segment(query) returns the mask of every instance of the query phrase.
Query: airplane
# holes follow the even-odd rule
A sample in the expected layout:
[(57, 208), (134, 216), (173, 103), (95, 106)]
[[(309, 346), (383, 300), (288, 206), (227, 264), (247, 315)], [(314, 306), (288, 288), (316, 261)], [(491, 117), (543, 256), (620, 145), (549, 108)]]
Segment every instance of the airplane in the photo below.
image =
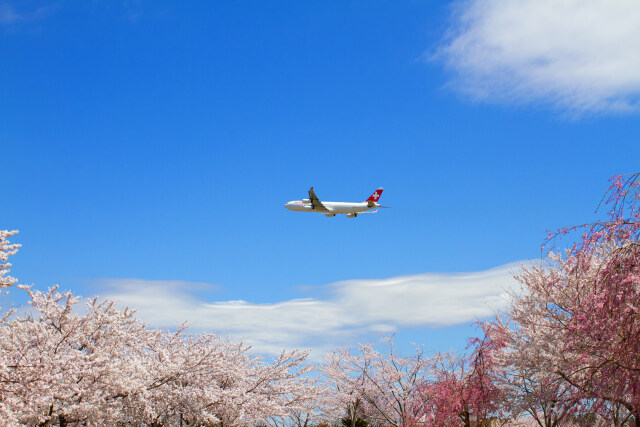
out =
[(373, 213), (378, 211), (370, 212), (366, 212), (375, 208), (387, 208), (377, 203), (383, 191), (383, 187), (378, 188), (366, 201), (358, 203), (342, 202), (321, 202), (317, 197), (312, 186), (309, 190), (309, 198), (298, 201), (290, 201), (283, 206), (287, 209), (294, 211), (323, 213), (328, 217), (333, 217), (337, 214), (345, 214), (349, 218), (354, 218), (360, 214), (365, 213)]

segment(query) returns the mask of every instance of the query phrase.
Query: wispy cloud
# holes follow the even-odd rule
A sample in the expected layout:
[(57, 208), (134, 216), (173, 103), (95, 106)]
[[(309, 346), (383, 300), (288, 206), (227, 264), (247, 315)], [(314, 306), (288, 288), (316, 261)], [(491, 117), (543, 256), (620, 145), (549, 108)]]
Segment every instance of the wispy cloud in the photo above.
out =
[(5, 25), (13, 23), (22, 18), (14, 9), (11, 5), (5, 2), (0, 2), (0, 25)]
[(294, 299), (265, 304), (243, 301), (230, 301), (212, 302), (194, 293), (206, 285), (172, 281), (150, 281), (138, 279), (105, 279), (101, 281), (104, 296), (138, 309), (139, 317), (153, 327), (172, 327), (187, 320), (195, 330), (206, 330), (243, 339), (259, 351), (267, 353), (277, 353), (283, 348), (303, 347), (312, 348), (321, 353), (340, 344), (351, 342), (361, 335), (373, 332), (388, 332), (404, 326), (443, 326), (463, 324), (491, 316), (507, 302), (506, 290), (514, 287), (515, 281), (511, 276), (520, 269), (518, 264), (511, 264), (478, 273), (440, 274), (424, 274), (376, 280), (352, 280), (326, 285), (327, 298)]
[(493, 102), (530, 104), (542, 102), (575, 115), (598, 112), (634, 112), (640, 109), (640, 2), (633, 0), (470, 0), (456, 3), (448, 36), (432, 58), (443, 62), (453, 74), (449, 85), (476, 100)]
[(58, 4), (52, 1), (36, 2), (12, 2), (0, 0), (0, 27), (13, 28), (21, 25), (35, 22), (48, 16), (58, 8)]

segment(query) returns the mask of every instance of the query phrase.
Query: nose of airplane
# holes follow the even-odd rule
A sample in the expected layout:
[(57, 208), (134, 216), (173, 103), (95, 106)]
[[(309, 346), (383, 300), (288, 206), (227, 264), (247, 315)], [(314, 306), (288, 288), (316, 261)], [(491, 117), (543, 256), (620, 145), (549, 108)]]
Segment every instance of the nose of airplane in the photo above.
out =
[(293, 205), (293, 202), (286, 202), (288, 203), (284, 204), (284, 207), (287, 209), (291, 210), (291, 206)]

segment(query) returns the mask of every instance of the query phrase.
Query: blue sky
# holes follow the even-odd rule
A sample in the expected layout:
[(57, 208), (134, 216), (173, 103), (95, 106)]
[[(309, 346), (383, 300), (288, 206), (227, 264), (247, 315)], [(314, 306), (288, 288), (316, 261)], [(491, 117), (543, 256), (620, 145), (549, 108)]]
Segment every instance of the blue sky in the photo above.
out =
[[(81, 2), (63, 1), (0, 1), (0, 140), (4, 177), (0, 228), (21, 230), (13, 241), (24, 245), (13, 261), (12, 275), (41, 289), (55, 283), (82, 295), (101, 294), (140, 307), (140, 316), (154, 326), (170, 327), (184, 316), (197, 328), (241, 336), (269, 352), (281, 344), (324, 348), (366, 339), (397, 328), (402, 342), (416, 341), (435, 351), (464, 346), (473, 319), (482, 319), (501, 306), (496, 300), (519, 261), (537, 258), (547, 229), (590, 221), (612, 174), (637, 172), (640, 153), (637, 97), (640, 92), (640, 9), (624, 0), (603, 8), (601, 2), (561, 2), (521, 0), (508, 7), (496, 1), (436, 2), (193, 2), (186, 4), (159, 1)], [(322, 200), (362, 201), (378, 186), (386, 187), (381, 202), (393, 208), (352, 219), (288, 212), (283, 203), (304, 197), (311, 185)], [(290, 332), (304, 317), (319, 328)], [(387, 316), (378, 300), (382, 295), (390, 301)], [(277, 327), (263, 326), (276, 318), (285, 322)], [(240, 306), (240, 315), (220, 314)], [(462, 312), (476, 303), (478, 311)]]

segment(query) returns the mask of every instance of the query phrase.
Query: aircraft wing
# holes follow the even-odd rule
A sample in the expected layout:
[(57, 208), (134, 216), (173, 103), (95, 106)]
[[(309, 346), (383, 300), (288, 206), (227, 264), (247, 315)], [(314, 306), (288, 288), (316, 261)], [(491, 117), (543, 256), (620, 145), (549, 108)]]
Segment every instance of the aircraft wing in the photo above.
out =
[(328, 210), (326, 208), (317, 197), (313, 189), (313, 187), (312, 186), (309, 190), (309, 198), (314, 209), (324, 211)]

